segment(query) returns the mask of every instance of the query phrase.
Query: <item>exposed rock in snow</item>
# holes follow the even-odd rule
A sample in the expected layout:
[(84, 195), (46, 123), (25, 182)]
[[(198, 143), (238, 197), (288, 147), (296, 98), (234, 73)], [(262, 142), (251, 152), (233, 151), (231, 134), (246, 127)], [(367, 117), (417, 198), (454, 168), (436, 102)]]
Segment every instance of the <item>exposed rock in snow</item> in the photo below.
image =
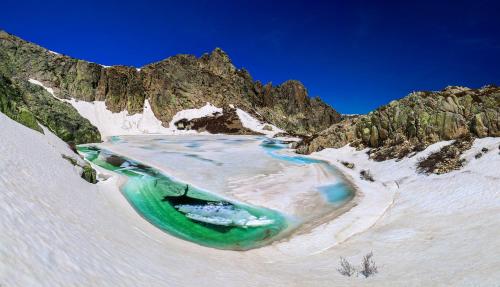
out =
[(216, 112), (220, 112), (223, 110), (208, 103), (204, 106), (198, 109), (191, 109), (179, 111), (172, 120), (168, 128), (164, 127), (154, 114), (148, 100), (145, 100), (143, 112), (139, 114), (129, 115), (127, 111), (123, 111), (118, 113), (114, 113), (108, 110), (104, 101), (99, 101), (89, 102), (72, 99), (66, 101), (76, 108), (81, 115), (89, 120), (92, 124), (98, 128), (103, 138), (115, 135), (130, 135), (153, 134), (168, 134), (193, 133), (196, 131), (181, 131), (176, 128), (174, 124), (177, 121), (184, 118), (189, 119), (210, 115)]
[[(88, 102), (71, 99), (65, 101), (71, 104), (81, 115), (89, 120), (92, 124), (98, 128), (103, 138), (115, 135), (130, 135), (153, 134), (192, 134), (198, 132), (195, 130), (181, 130), (177, 128), (176, 123), (182, 120), (188, 121), (222, 114), (224, 110), (207, 102), (205, 106), (198, 108), (182, 110), (176, 113), (170, 122), (168, 128), (163, 126), (160, 120), (156, 118), (151, 108), (149, 101), (145, 100), (143, 112), (139, 114), (129, 115), (127, 111), (122, 111), (118, 113), (114, 113), (107, 109), (105, 102), (101, 101)], [(283, 131), (272, 125), (260, 122), (241, 109), (237, 109), (236, 112), (243, 126), (255, 132), (270, 136)]]
[(243, 126), (242, 122), (236, 112), (236, 109), (229, 107), (223, 107), (222, 113), (216, 112), (207, 116), (191, 119), (192, 120), (183, 119), (174, 123), (177, 128), (181, 130), (195, 130), (199, 132), (208, 132), (212, 134), (254, 135), (255, 134), (261, 135), (261, 133), (253, 131)]
[(191, 120), (195, 118), (200, 118), (213, 115), (215, 113), (222, 113), (222, 108), (215, 107), (215, 106), (207, 102), (206, 105), (200, 108), (188, 109), (177, 112), (172, 119), (169, 124), (169, 127), (175, 127), (175, 123), (180, 120), (182, 119)]
[(278, 133), (284, 132), (284, 131), (273, 125), (266, 123), (264, 123), (258, 120), (253, 117), (248, 113), (238, 108), (237, 107), (236, 111), (244, 127), (256, 132), (264, 134), (272, 137), (273, 136)]

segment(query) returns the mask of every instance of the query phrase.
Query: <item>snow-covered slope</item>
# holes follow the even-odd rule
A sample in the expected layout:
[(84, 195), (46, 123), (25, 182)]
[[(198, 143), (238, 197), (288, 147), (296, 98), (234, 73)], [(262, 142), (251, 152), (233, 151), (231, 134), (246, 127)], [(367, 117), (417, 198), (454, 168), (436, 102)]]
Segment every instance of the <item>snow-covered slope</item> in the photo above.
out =
[(118, 113), (114, 113), (107, 109), (104, 101), (96, 101), (92, 102), (80, 101), (73, 99), (67, 100), (81, 115), (89, 120), (93, 125), (97, 127), (103, 138), (115, 135), (127, 135), (150, 134), (169, 134), (173, 133), (173, 129), (166, 128), (162, 126), (160, 121), (154, 115), (148, 100), (145, 100), (143, 112), (139, 114), (129, 115), (127, 111), (122, 111)]
[[(210, 249), (177, 239), (158, 230), (139, 216), (120, 194), (118, 188), (119, 178), (113, 177), (94, 186), (81, 179), (70, 163), (60, 156), (67, 149), (62, 141), (33, 131), (0, 114), (0, 247), (0, 285), (8, 286), (257, 286), (496, 286), (500, 279), (500, 258), (497, 253), (500, 248), (500, 218), (499, 137), (476, 140), (472, 149), (464, 155), (468, 162), (463, 169), (443, 175), (422, 176), (415, 172), (415, 164), (418, 158), (446, 143), (438, 143), (412, 158), (397, 161), (375, 162), (368, 160), (366, 153), (348, 147), (325, 150), (314, 155), (334, 163), (359, 186), (362, 194), (357, 206), (333, 221), (285, 242), (246, 252), (235, 252)], [(336, 272), (340, 255), (357, 265), (363, 255), (372, 252), (380, 272), (372, 278), (344, 277)], [(392, 194), (393, 201), (378, 217), (369, 211), (377, 206), (377, 191)], [(327, 248), (309, 253), (288, 253), (287, 245), (308, 246), (317, 241)], [(375, 178), (374, 184), (359, 179), (360, 169), (369, 169)], [(340, 164), (341, 159), (357, 165), (353, 171)], [(483, 148), (489, 148), (480, 159), (473, 158)], [(351, 230), (349, 237), (339, 225)]]
[(273, 136), (278, 133), (284, 132), (284, 131), (273, 125), (266, 123), (260, 121), (251, 116), (250, 114), (238, 108), (236, 110), (238, 116), (244, 127), (256, 132), (264, 134), (272, 137)]
[[(174, 123), (182, 119), (190, 120), (214, 115), (223, 113), (223, 109), (215, 106), (207, 102), (205, 106), (198, 108), (188, 109), (177, 112), (169, 123), (168, 127), (164, 127), (161, 122), (154, 114), (148, 99), (145, 100), (142, 113), (131, 115), (126, 110), (118, 113), (114, 113), (108, 110), (104, 101), (96, 101), (90, 102), (73, 99), (61, 99), (56, 96), (53, 89), (34, 79), (29, 79), (28, 82), (42, 87), (56, 99), (70, 103), (76, 109), (80, 115), (89, 120), (92, 124), (98, 128), (102, 138), (106, 138), (110, 136), (119, 135), (165, 134), (188, 134), (197, 133), (194, 131), (178, 130)], [(272, 125), (260, 122), (241, 109), (237, 109), (237, 114), (241, 121), (243, 126), (253, 131), (271, 136), (283, 131)]]
[[(394, 192), (394, 202), (373, 226), (331, 250), (337, 258), (343, 256), (354, 262), (360, 262), (363, 255), (373, 250), (380, 274), (368, 280), (357, 278), (340, 280), (360, 287), (366, 283), (371, 286), (495, 286), (500, 280), (500, 273), (494, 266), (500, 266), (500, 258), (496, 252), (500, 247), (500, 157), (499, 152), (500, 138), (484, 138), (475, 140), (472, 148), (463, 155), (466, 165), (460, 170), (441, 175), (429, 175), (417, 174), (416, 168), (417, 161), (434, 151), (451, 142), (439, 142), (410, 158), (380, 162), (369, 160), (365, 150), (359, 151), (347, 146), (339, 149), (326, 149), (312, 155), (331, 161), (358, 183), (362, 192), (382, 186)], [(361, 222), (365, 220), (363, 213), (373, 207), (365, 205), (363, 198), (360, 204), (342, 217), (351, 217)], [(359, 172), (364, 169), (369, 170), (375, 179), (373, 183), (361, 180)], [(341, 160), (356, 164), (354, 170), (349, 169), (340, 164)], [(318, 259), (317, 265), (326, 266), (330, 264), (327, 259)], [(479, 159), (474, 158), (484, 147), (489, 150)]]
[[(214, 115), (216, 113), (223, 114), (223, 109), (215, 106), (207, 102), (205, 106), (198, 108), (188, 109), (177, 112), (169, 123), (168, 128), (164, 127), (161, 122), (154, 114), (148, 99), (145, 100), (144, 105), (143, 112), (139, 114), (129, 115), (127, 111), (122, 111), (118, 113), (114, 113), (108, 110), (104, 101), (97, 101), (89, 102), (72, 99), (68, 100), (59, 98), (55, 95), (53, 89), (34, 79), (28, 79), (30, 83), (43, 87), (48, 92), (55, 98), (69, 103), (84, 117), (97, 127), (103, 138), (115, 135), (130, 135), (153, 134), (177, 134), (196, 133), (192, 131), (178, 130), (175, 125), (176, 122), (182, 119), (190, 120)], [(284, 131), (273, 125), (259, 121), (246, 112), (238, 108), (236, 111), (238, 116), (244, 127), (256, 132), (271, 136)]]
[[(153, 134), (192, 134), (197, 132), (195, 131), (178, 130), (174, 123), (182, 119), (192, 120), (192, 119), (205, 117), (223, 113), (223, 109), (208, 103), (203, 107), (183, 110), (176, 113), (170, 122), (168, 128), (162, 126), (161, 121), (157, 119), (152, 110), (149, 101), (145, 100), (143, 112), (139, 114), (129, 115), (127, 111), (122, 111), (118, 113), (114, 113), (106, 108), (105, 102), (101, 101), (88, 102), (71, 99), (66, 101), (70, 103), (81, 115), (89, 120), (94, 125), (98, 128), (103, 138), (115, 135), (130, 135)], [(237, 113), (244, 127), (256, 132), (271, 136), (284, 131), (272, 125), (260, 122), (241, 109), (237, 109)]]

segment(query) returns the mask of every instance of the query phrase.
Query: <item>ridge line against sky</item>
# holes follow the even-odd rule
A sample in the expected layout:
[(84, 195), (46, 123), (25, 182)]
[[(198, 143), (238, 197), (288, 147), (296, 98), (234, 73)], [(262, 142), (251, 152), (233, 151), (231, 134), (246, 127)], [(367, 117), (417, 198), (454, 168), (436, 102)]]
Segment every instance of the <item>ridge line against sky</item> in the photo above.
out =
[(279, 84), (289, 79), (302, 81), (312, 96), (318, 96), (342, 113), (365, 113), (394, 99), (400, 98), (415, 90), (439, 90), (448, 85), (461, 85), (477, 88), (487, 84), (500, 84), (500, 23), (496, 15), (500, 8), (500, 2), (487, 0), (467, 1), (421, 1), (409, 4), (398, 1), (387, 1), (376, 3), (372, 1), (221, 1), (146, 1), (139, 3), (128, 1), (86, 1), (82, 3), (68, 3), (64, 1), (21, 1), (4, 0), (0, 25), (7, 32), (46, 48), (72, 57), (106, 65), (125, 65), (138, 67), (179, 54), (194, 54), (198, 57), (219, 47), (227, 53), (236, 67), (247, 69), (255, 80)]

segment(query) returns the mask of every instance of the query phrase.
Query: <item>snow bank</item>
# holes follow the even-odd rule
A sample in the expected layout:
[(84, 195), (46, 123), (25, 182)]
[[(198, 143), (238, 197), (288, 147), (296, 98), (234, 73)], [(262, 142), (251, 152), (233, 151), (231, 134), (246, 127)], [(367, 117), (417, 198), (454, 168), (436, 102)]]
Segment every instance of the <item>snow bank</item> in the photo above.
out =
[(176, 113), (172, 119), (169, 124), (169, 127), (175, 127), (175, 122), (176, 122), (182, 119), (192, 120), (192, 119), (204, 117), (208, 116), (212, 116), (215, 113), (222, 113), (223, 109), (222, 108), (218, 108), (211, 104), (207, 102), (206, 105), (200, 108), (182, 110)]
[(261, 133), (271, 137), (278, 133), (282, 132), (284, 131), (275, 126), (267, 123), (264, 123), (256, 119), (246, 112), (238, 108), (236, 110), (238, 116), (244, 127), (249, 129), (253, 131)]
[[(326, 149), (312, 155), (331, 162), (354, 180), (361, 190), (362, 197), (358, 205), (332, 222), (321, 230), (322, 237), (329, 233), (332, 239), (330, 243), (337, 241), (343, 243), (322, 251), (318, 256), (332, 255), (336, 257), (343, 256), (354, 262), (360, 262), (362, 256), (371, 251), (375, 253), (375, 261), (380, 265), (379, 274), (365, 283), (371, 286), (494, 286), (500, 279), (500, 273), (490, 267), (500, 265), (500, 259), (492, 250), (500, 249), (500, 178), (498, 174), (500, 163), (498, 152), (500, 138), (476, 139), (471, 149), (462, 156), (468, 161), (462, 169), (442, 175), (426, 175), (415, 172), (418, 160), (452, 142), (439, 142), (410, 158), (377, 162), (369, 160), (365, 150), (359, 151), (347, 146), (339, 149)], [(376, 182), (368, 182), (361, 179), (359, 173), (362, 169), (370, 171)], [(360, 280), (344, 278), (341, 282), (360, 286), (365, 284)], [(356, 164), (353, 170), (343, 166), (340, 161), (347, 161)], [(481, 152), (482, 147), (489, 149), (481, 158), (475, 159), (474, 155)], [(311, 236), (311, 241), (319, 238), (320, 231), (316, 230), (318, 237)], [(325, 241), (320, 245), (327, 246)]]
[[(313, 244), (322, 236), (319, 247), (332, 247), (299, 256), (287, 254), (286, 241), (252, 251), (234, 252), (205, 248), (170, 236), (154, 227), (138, 215), (119, 192), (120, 178), (114, 176), (94, 186), (81, 179), (61, 156), (62, 141), (26, 128), (0, 113), (0, 273), (0, 284), (7, 286), (166, 286), (290, 286), (496, 286), (500, 280), (498, 251), (500, 247), (500, 187), (498, 148), (500, 138), (476, 139), (471, 150), (463, 154), (468, 163), (461, 170), (442, 175), (423, 175), (415, 173), (415, 164), (418, 158), (443, 144), (436, 144), (414, 157), (395, 161), (375, 162), (368, 159), (364, 151), (356, 151), (347, 147), (335, 150), (330, 149), (314, 154), (334, 163), (357, 183), (363, 195), (357, 206), (338, 218), (306, 234), (292, 239), (297, 246)], [(357, 266), (363, 256), (372, 250), (380, 273), (368, 279), (360, 277), (344, 277), (335, 272), (341, 255)], [(380, 215), (377, 190), (382, 192), (380, 201), (386, 202), (386, 194), (392, 195), (392, 204)], [(375, 178), (374, 184), (359, 179), (360, 169), (369, 169)], [(359, 228), (365, 214), (373, 224), (368, 228)], [(352, 171), (339, 163), (343, 160), (353, 162), (356, 167)], [(479, 160), (474, 157), (483, 147), (488, 149)], [(348, 230), (337, 229), (341, 235), (337, 236), (334, 226), (337, 222)], [(363, 204), (365, 198), (374, 204)], [(378, 217), (374, 223), (370, 216)]]
[(129, 115), (127, 110), (118, 113), (114, 113), (107, 109), (104, 101), (99, 101), (89, 102), (72, 99), (71, 100), (67, 100), (81, 115), (90, 121), (93, 125), (97, 127), (103, 138), (115, 135), (127, 135), (150, 134), (167, 134), (172, 133), (172, 130), (162, 126), (160, 121), (154, 115), (148, 100), (145, 101), (143, 111), (141, 114)]
[(93, 125), (97, 127), (103, 138), (116, 135), (132, 135), (155, 134), (164, 134), (168, 135), (175, 134), (189, 134), (196, 133), (196, 131), (182, 131), (177, 129), (174, 123), (183, 118), (190, 119), (212, 115), (215, 112), (222, 112), (222, 109), (216, 107), (208, 103), (204, 106), (198, 109), (191, 109), (179, 111), (173, 118), (168, 128), (164, 127), (159, 119), (157, 119), (153, 112), (149, 101), (145, 99), (143, 112), (138, 114), (129, 115), (127, 110), (118, 113), (114, 113), (107, 109), (104, 101), (99, 101), (89, 102), (72, 99), (65, 101), (71, 104), (82, 116), (90, 121)]
[[(177, 112), (169, 123), (169, 128), (162, 126), (161, 121), (157, 119), (152, 110), (149, 101), (145, 100), (143, 112), (139, 114), (129, 115), (127, 111), (122, 111), (118, 113), (114, 113), (107, 109), (104, 101), (99, 101), (89, 102), (72, 99), (70, 100), (64, 100), (72, 105), (81, 115), (89, 120), (92, 124), (98, 128), (103, 138), (115, 135), (131, 135), (154, 134), (163, 134), (167, 135), (180, 134), (196, 134), (198, 131), (188, 130), (178, 130), (175, 124), (178, 120), (185, 119), (190, 120), (203, 117), (212, 116), (217, 113), (223, 113), (223, 109), (215, 106), (207, 102), (205, 106), (198, 108), (188, 109)], [(241, 109), (237, 109), (237, 113), (244, 127), (248, 128), (254, 131), (270, 136), (284, 131), (272, 125), (260, 122)], [(269, 127), (271, 130), (264, 128)]]
[[(192, 120), (192, 119), (210, 116), (216, 113), (222, 113), (223, 109), (215, 106), (208, 102), (203, 107), (191, 109), (182, 110), (176, 113), (170, 122), (168, 128), (163, 127), (160, 120), (157, 119), (152, 110), (149, 102), (146, 98), (142, 114), (129, 115), (127, 111), (122, 111), (118, 113), (114, 113), (107, 109), (104, 101), (87, 102), (74, 99), (62, 99), (55, 96), (53, 89), (45, 86), (44, 84), (37, 80), (29, 78), (28, 82), (42, 87), (56, 99), (70, 103), (82, 116), (89, 120), (92, 124), (98, 128), (103, 138), (115, 135), (130, 135), (153, 134), (191, 134), (197, 131), (181, 131), (176, 128), (175, 123), (182, 119)], [(244, 127), (256, 132), (271, 136), (283, 131), (275, 126), (265, 123), (259, 121), (243, 110), (237, 108), (237, 113)], [(106, 68), (110, 66), (102, 66)]]

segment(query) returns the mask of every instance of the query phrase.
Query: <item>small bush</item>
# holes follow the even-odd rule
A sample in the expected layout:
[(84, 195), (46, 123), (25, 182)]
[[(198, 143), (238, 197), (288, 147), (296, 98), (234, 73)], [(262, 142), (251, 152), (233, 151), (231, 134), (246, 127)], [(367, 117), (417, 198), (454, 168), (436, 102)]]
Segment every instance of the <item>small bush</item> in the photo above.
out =
[(340, 274), (347, 277), (351, 277), (355, 275), (357, 276), (360, 274), (367, 278), (374, 275), (378, 273), (378, 269), (373, 259), (373, 251), (364, 256), (361, 265), (358, 269), (351, 264), (348, 260), (343, 257), (340, 257), (340, 267), (336, 269)]
[(343, 257), (340, 257), (340, 267), (336, 269), (339, 273), (345, 276), (350, 277), (357, 274), (357, 271), (355, 267)]
[(364, 256), (363, 261), (361, 267), (360, 273), (366, 278), (367, 278), (376, 274), (377, 272), (378, 274), (378, 269), (373, 259), (373, 252), (371, 252)]
[(475, 159), (477, 159), (481, 158), (483, 154), (482, 153), (478, 153), (475, 155)]

